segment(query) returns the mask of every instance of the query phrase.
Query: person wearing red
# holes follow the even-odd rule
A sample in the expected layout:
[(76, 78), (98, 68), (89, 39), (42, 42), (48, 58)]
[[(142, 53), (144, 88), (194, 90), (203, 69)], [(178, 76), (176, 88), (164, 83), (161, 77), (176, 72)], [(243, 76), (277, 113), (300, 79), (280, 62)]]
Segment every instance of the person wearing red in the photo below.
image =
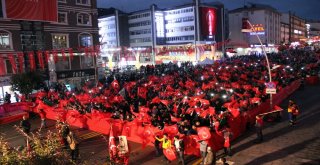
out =
[(257, 136), (256, 143), (259, 143), (263, 141), (263, 136), (262, 132), (263, 124), (263, 120), (262, 116), (257, 115), (256, 117), (256, 121), (255, 125), (256, 131)]
[(232, 133), (228, 130), (230, 129), (226, 129), (224, 132), (223, 137), (224, 135), (224, 153), (229, 156), (232, 156), (231, 147), (231, 142), (230, 144)]

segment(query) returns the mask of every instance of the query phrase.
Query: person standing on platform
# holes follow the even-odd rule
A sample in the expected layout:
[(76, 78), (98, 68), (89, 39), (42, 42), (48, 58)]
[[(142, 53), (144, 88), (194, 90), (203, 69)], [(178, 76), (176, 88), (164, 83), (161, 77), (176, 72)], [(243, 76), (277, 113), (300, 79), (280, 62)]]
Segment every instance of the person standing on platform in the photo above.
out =
[(25, 134), (26, 132), (27, 136), (29, 134), (31, 129), (31, 125), (27, 118), (27, 116), (23, 116), (23, 119), (20, 123), (20, 127)]
[(261, 143), (263, 140), (262, 127), (263, 129), (263, 117), (258, 115), (256, 117), (256, 121), (255, 125), (256, 131), (257, 136), (256, 143)]
[[(165, 150), (170, 148), (171, 146), (171, 141), (172, 140), (168, 139), (168, 135), (167, 134), (163, 134), (163, 138), (159, 139), (156, 135), (155, 138), (156, 139), (161, 142), (162, 142), (162, 149)], [(167, 164), (171, 162), (169, 160), (164, 154), (164, 159), (165, 159)]]
[(181, 162), (182, 165), (185, 165), (184, 156), (184, 143), (182, 138), (181, 140), (177, 134), (174, 138), (174, 145), (178, 154), (180, 160), (178, 161)]
[(208, 144), (205, 140), (201, 140), (199, 141), (200, 145), (200, 153), (202, 158), (202, 162), (201, 165), (204, 165), (205, 158), (207, 154), (207, 148)]

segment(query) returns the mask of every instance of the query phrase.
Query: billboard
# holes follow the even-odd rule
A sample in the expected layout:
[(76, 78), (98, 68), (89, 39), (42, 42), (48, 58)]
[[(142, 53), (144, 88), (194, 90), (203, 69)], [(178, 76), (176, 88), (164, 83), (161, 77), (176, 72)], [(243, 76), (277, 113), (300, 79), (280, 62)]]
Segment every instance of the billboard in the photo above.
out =
[(203, 36), (208, 39), (212, 39), (215, 34), (216, 34), (217, 18), (217, 10), (214, 8), (204, 7), (200, 7), (200, 8), (201, 32), (202, 36)]
[(4, 12), (4, 18), (19, 20), (41, 21), (55, 22), (57, 22), (57, 18), (58, 16), (57, 11), (58, 3), (57, 5), (57, 0), (2, 0), (3, 10), (4, 8), (3, 14)]

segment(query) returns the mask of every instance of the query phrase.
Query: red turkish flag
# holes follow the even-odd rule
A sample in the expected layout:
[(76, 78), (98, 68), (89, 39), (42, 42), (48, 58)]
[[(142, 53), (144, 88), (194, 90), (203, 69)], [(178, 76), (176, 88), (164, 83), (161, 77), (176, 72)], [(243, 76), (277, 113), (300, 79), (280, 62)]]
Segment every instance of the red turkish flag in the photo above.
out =
[(50, 52), (48, 51), (46, 51), (44, 52), (45, 56), (45, 62), (47, 65), (50, 57)]
[(175, 160), (176, 159), (176, 155), (174, 150), (172, 149), (174, 148), (167, 148), (169, 149), (164, 149), (163, 152), (167, 159), (171, 161)]
[(9, 60), (12, 66), (12, 69), (14, 74), (17, 73), (17, 68), (14, 56), (13, 54), (9, 54), (8, 57)]
[(36, 67), (35, 61), (34, 54), (33, 52), (29, 52), (28, 57), (29, 57), (30, 69), (31, 71), (35, 71)]
[(52, 50), (52, 52), (55, 64), (57, 61), (58, 63), (58, 55), (57, 50)]
[(24, 63), (24, 54), (22, 52), (18, 52), (18, 56), (19, 68), (20, 73), (24, 72), (23, 71)]
[(3, 5), (5, 16), (10, 19), (23, 20), (40, 21), (44, 21), (57, 22), (58, 18), (58, 14), (57, 13), (58, 9), (58, 5), (57, 0), (5, 0)]
[(5, 61), (1, 56), (0, 59), (0, 75), (5, 75), (6, 73), (5, 66), (5, 62), (3, 61)]
[(116, 145), (115, 140), (115, 138), (113, 134), (113, 129), (111, 124), (109, 136), (109, 151), (110, 159), (113, 159), (111, 160), (115, 159), (115, 157), (117, 153)]
[(61, 49), (61, 52), (63, 60), (64, 61), (68, 60), (67, 59), (65, 54), (65, 50), (63, 49)]
[(197, 128), (198, 135), (200, 139), (201, 140), (207, 140), (211, 138), (211, 134), (209, 128), (207, 127), (201, 127)]
[(68, 48), (69, 56), (70, 56), (70, 60), (73, 60), (73, 55), (74, 57), (73, 50), (72, 48)]
[(116, 90), (119, 90), (120, 88), (119, 82), (116, 80), (114, 80), (111, 84), (112, 88)]
[(147, 88), (143, 87), (138, 87), (138, 96), (145, 99), (147, 98)]
[(38, 51), (37, 54), (39, 64), (42, 69), (44, 69), (43, 55), (41, 51)]

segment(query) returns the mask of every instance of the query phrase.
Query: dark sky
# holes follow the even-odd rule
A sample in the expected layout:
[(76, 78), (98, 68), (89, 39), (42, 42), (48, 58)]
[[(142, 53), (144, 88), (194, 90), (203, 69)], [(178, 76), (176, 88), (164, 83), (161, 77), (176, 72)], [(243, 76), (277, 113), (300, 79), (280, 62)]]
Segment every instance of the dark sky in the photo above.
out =
[[(246, 2), (250, 2), (270, 5), (277, 9), (281, 12), (287, 12), (290, 10), (300, 17), (308, 19), (320, 20), (320, 0), (246, 0)], [(113, 7), (121, 10), (126, 12), (130, 12), (149, 8), (151, 4), (155, 4), (162, 8), (169, 8), (178, 5), (180, 5), (193, 2), (191, 0), (98, 0), (98, 7), (105, 8)], [(231, 10), (243, 6), (245, 0), (220, 0), (220, 2), (224, 3), (227, 9)], [(202, 2), (216, 2), (216, 0), (202, 0)]]

